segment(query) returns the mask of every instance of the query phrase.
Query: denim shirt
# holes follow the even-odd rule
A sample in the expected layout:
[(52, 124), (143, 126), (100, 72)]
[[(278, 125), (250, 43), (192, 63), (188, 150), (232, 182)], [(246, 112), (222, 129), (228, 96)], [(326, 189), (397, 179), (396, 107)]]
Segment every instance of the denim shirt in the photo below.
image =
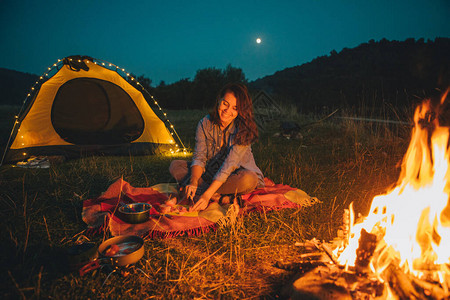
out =
[(236, 132), (236, 127), (234, 121), (223, 131), (220, 129), (219, 125), (215, 124), (210, 120), (210, 116), (208, 115), (199, 121), (196, 131), (195, 144), (195, 152), (194, 150), (192, 165), (197, 165), (205, 169), (206, 163), (212, 158), (220, 152), (222, 140), (224, 141), (224, 146), (228, 147), (229, 151), (222, 165), (214, 176), (213, 180), (225, 182), (232, 172), (239, 168), (243, 168), (256, 173), (258, 177), (258, 187), (264, 187), (264, 177), (261, 171), (256, 165), (250, 145), (237, 145), (233, 143)]

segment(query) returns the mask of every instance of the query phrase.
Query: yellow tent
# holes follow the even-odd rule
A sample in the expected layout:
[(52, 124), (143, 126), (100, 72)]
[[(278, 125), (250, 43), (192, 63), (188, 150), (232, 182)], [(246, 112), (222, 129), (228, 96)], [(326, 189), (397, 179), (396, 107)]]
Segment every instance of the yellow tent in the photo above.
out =
[[(115, 65), (98, 61), (88, 57), (74, 56), (63, 59), (56, 67), (57, 72), (41, 85), (31, 89), (36, 92), (29, 97), (27, 105), (22, 113), (17, 119), (4, 156), (4, 162), (12, 162), (26, 159), (31, 156), (46, 155), (62, 155), (70, 157), (86, 154), (109, 154), (113, 155), (130, 154), (151, 154), (177, 148), (174, 137), (178, 137), (171, 124), (166, 119), (166, 125), (152, 110), (141, 92), (130, 84), (126, 79), (119, 74), (121, 70)], [(152, 101), (159, 106), (152, 96)], [(136, 80), (129, 76), (128, 80)]]

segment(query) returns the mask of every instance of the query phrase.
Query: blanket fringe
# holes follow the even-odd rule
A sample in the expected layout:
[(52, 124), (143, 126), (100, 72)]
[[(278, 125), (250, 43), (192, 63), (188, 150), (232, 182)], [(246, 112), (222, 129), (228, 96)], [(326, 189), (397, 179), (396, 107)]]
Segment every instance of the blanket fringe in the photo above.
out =
[(85, 235), (88, 237), (94, 237), (103, 234), (107, 229), (108, 231), (109, 221), (109, 216), (105, 216), (104, 220), (102, 224), (102, 225), (95, 227), (90, 227), (86, 229)]
[[(206, 233), (213, 232), (219, 227), (216, 223), (211, 225), (185, 230), (173, 231), (169, 231), (151, 230), (146, 234), (141, 237), (145, 240), (152, 239), (163, 239), (176, 237), (181, 236), (199, 236)], [(86, 229), (85, 235), (90, 238), (102, 235), (107, 227), (106, 221), (104, 224), (98, 227), (92, 227)]]
[(213, 224), (207, 226), (190, 229), (186, 230), (172, 231), (168, 232), (166, 231), (152, 230), (147, 233), (143, 238), (144, 240), (153, 239), (160, 239), (171, 238), (181, 236), (199, 236), (206, 233), (213, 232), (218, 228), (217, 224)]

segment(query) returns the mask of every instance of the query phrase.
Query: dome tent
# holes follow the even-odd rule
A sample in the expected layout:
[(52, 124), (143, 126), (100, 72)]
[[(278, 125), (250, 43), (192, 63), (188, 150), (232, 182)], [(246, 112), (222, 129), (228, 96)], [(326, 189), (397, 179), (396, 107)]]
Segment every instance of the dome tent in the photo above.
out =
[[(75, 157), (88, 154), (123, 155), (142, 155), (173, 151), (178, 147), (174, 137), (182, 144), (173, 126), (167, 118), (163, 122), (150, 107), (139, 88), (150, 96), (155, 105), (162, 110), (156, 100), (131, 76), (115, 65), (84, 56), (71, 56), (59, 61), (32, 87), (16, 120), (1, 163), (24, 160), (32, 156), (45, 156), (62, 155), (68, 157)], [(129, 82), (135, 82), (136, 88)], [(48, 74), (54, 72), (53, 76)]]

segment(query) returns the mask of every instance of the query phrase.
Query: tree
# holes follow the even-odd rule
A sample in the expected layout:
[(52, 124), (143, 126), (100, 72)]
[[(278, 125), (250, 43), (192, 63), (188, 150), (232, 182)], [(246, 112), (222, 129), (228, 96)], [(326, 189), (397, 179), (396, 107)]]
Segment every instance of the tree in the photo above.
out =
[(137, 77), (137, 81), (148, 91), (152, 90), (151, 89), (152, 80), (148, 78), (143, 75), (141, 75)]
[(241, 82), (245, 84), (249, 83), (248, 82), (248, 80), (246, 78), (244, 73), (241, 68), (236, 68), (231, 66), (231, 64), (228, 64), (223, 72), (223, 75), (225, 82)]
[(214, 68), (207, 68), (198, 70), (193, 81), (190, 81), (188, 78), (182, 79), (174, 83), (167, 85), (163, 80), (154, 90), (154, 95), (166, 108), (179, 109), (203, 109), (211, 107), (219, 90), (228, 82), (242, 82), (247, 84), (248, 82), (242, 69), (233, 67), (229, 63), (225, 70)]
[(193, 87), (190, 102), (194, 108), (202, 108), (202, 109), (210, 107), (215, 98), (217, 93), (222, 86), (224, 82), (224, 77), (223, 73), (220, 69), (212, 68), (205, 68), (197, 71), (196, 75), (193, 82)]

